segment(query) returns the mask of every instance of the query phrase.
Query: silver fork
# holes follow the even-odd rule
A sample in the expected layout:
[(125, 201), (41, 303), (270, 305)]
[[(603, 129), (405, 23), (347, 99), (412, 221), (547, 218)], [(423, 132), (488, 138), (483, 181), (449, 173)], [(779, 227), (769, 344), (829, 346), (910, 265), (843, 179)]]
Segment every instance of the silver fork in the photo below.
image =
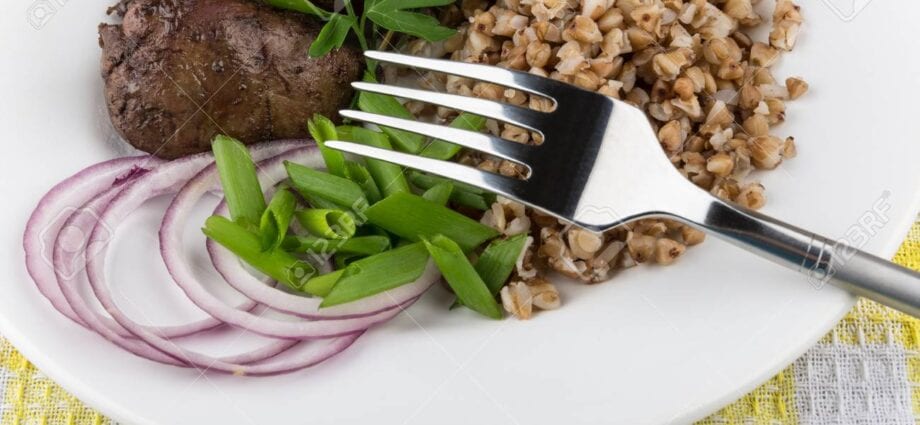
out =
[(352, 84), (357, 90), (421, 101), (494, 119), (540, 133), (545, 141), (540, 145), (524, 145), (488, 135), (437, 125), (351, 110), (341, 111), (343, 117), (440, 139), (525, 165), (530, 173), (524, 181), (453, 163), (341, 141), (326, 142), (332, 148), (413, 168), (470, 184), (542, 210), (560, 219), (594, 231), (603, 231), (641, 218), (656, 217), (678, 220), (713, 234), (747, 250), (805, 274), (814, 284), (830, 283), (920, 318), (920, 275), (882, 259), (780, 221), (721, 201), (685, 179), (664, 155), (656, 135), (643, 112), (624, 102), (553, 80), (526, 73), (489, 66), (371, 51), (365, 55), (378, 61), (449, 74), (492, 83), (550, 99), (556, 107), (549, 113), (487, 100), (409, 88), (362, 82)]

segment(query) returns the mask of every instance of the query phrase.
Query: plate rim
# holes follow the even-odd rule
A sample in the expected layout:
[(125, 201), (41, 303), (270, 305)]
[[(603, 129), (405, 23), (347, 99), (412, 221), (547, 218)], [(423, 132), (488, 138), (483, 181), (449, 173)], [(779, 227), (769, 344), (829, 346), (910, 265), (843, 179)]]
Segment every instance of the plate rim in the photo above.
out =
[[(36, 347), (29, 343), (29, 339), (24, 335), (8, 320), (4, 314), (0, 313), (0, 333), (31, 363), (50, 379), (85, 404), (117, 422), (139, 424), (157, 424), (152, 419), (146, 418), (115, 401), (102, 392), (85, 383), (81, 383), (77, 377), (57, 364), (49, 355), (44, 354)], [(771, 367), (735, 387), (735, 390), (720, 397), (685, 410), (673, 420), (678, 423), (691, 422), (703, 419), (751, 392), (791, 365), (809, 350), (850, 312), (856, 304), (859, 298), (851, 295), (850, 298), (832, 318), (820, 326), (816, 326), (807, 339), (808, 343), (787, 351), (787, 355)], [(918, 217), (914, 215), (906, 214), (895, 226), (892, 236), (884, 242), (884, 247), (870, 252), (883, 258), (890, 259), (896, 254)], [(916, 196), (911, 208), (914, 212), (920, 210), (920, 196)]]

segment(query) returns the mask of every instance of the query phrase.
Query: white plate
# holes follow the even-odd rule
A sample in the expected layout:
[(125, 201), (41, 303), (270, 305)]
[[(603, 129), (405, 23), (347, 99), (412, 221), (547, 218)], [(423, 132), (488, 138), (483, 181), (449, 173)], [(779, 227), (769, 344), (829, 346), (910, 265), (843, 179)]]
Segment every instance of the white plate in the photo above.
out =
[[(461, 312), (447, 313), (445, 293), (436, 288), (404, 316), (369, 333), (343, 355), (316, 368), (276, 378), (237, 378), (163, 366), (135, 358), (56, 314), (33, 286), (24, 269), (20, 239), (27, 216), (40, 196), (58, 181), (85, 166), (124, 153), (103, 112), (96, 27), (110, 1), (13, 0), (1, 16), (0, 133), (5, 152), (0, 157), (4, 225), (0, 230), (0, 331), (47, 374), (83, 400), (117, 420), (132, 423), (442, 423), (681, 423), (702, 417), (752, 389), (793, 361), (835, 324), (853, 304), (853, 298), (831, 287), (816, 291), (805, 279), (715, 241), (694, 249), (676, 267), (644, 267), (623, 273), (607, 284), (591, 286), (561, 284), (565, 307), (527, 322), (483, 320)], [(919, 196), (916, 103), (920, 96), (920, 60), (914, 20), (920, 15), (920, 2), (855, 2), (862, 10), (842, 7), (846, 1), (807, 2), (804, 12), (808, 21), (798, 49), (784, 60), (778, 75), (805, 75), (814, 89), (805, 99), (790, 104), (789, 121), (780, 132), (796, 135), (801, 155), (763, 178), (771, 199), (766, 212), (830, 236), (842, 236), (887, 192), (889, 222), (869, 242), (865, 249), (886, 257), (892, 255), (916, 214)], [(155, 213), (136, 218), (137, 230), (117, 241), (116, 275), (133, 279), (121, 290), (146, 305), (144, 313), (167, 314), (159, 304), (171, 284), (161, 269), (128, 274), (129, 267), (159, 262), (151, 248)]]

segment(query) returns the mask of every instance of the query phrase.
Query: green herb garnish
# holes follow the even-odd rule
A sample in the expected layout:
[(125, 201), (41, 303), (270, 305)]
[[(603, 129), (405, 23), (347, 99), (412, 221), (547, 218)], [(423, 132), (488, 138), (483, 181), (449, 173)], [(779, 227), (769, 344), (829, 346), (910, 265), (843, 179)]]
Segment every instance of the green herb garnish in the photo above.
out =
[(520, 256), (524, 248), (527, 238), (527, 234), (520, 234), (505, 240), (496, 241), (488, 246), (479, 258), (475, 265), (476, 270), (489, 289), (491, 294), (496, 295), (511, 275), (514, 270), (517, 260)]
[(219, 135), (212, 142), (212, 147), (224, 194), (232, 219), (248, 228), (255, 228), (259, 225), (263, 212), (266, 208), (265, 198), (258, 179), (255, 166), (247, 147), (237, 140), (227, 136)]
[(325, 142), (329, 140), (337, 140), (338, 136), (335, 124), (327, 118), (321, 115), (317, 114), (307, 123), (309, 132), (320, 150), (329, 173), (341, 177), (346, 177), (345, 158), (341, 152), (326, 148)]
[(363, 191), (369, 203), (376, 203), (383, 197), (381, 194), (377, 184), (366, 167), (356, 162), (348, 161), (345, 166), (346, 172), (346, 177), (359, 185)]
[[(358, 95), (358, 106), (362, 111), (406, 119), (414, 120), (416, 118), (397, 99), (391, 96), (367, 92), (360, 92)], [(392, 142), (398, 150), (410, 153), (417, 153), (421, 151), (425, 144), (426, 138), (421, 135), (401, 130), (385, 127), (381, 127), (382, 131), (389, 136)], [(372, 74), (366, 72), (364, 81), (377, 82)]]
[[(367, 168), (376, 183), (383, 197), (384, 197), (400, 192), (410, 192), (409, 184), (405, 177), (402, 167), (388, 162), (371, 159), (365, 159)], [(359, 127), (352, 127), (349, 132), (353, 141), (363, 144), (379, 148), (391, 150), (392, 146), (389, 138), (386, 134)]]
[(336, 176), (287, 161), (285, 165), (293, 187), (307, 199), (320, 198), (350, 211), (363, 209), (368, 203), (361, 187), (356, 183), (348, 179)]
[(457, 243), (441, 235), (437, 235), (429, 240), (423, 240), (429, 253), (434, 260), (445, 279), (462, 304), (473, 310), (493, 319), (501, 319), (503, 315), (501, 309), (490, 290), (470, 262)]
[(385, 236), (375, 236), (360, 236), (347, 239), (325, 239), (312, 236), (290, 236), (286, 238), (283, 244), (284, 249), (291, 252), (324, 256), (334, 253), (355, 254), (367, 256), (383, 252), (390, 248), (391, 244), (390, 239)]
[(212, 216), (206, 220), (205, 227), (202, 229), (205, 235), (228, 249), (241, 259), (256, 269), (296, 291), (306, 291), (305, 285), (312, 276), (316, 275), (316, 270), (312, 265), (293, 256), (281, 250), (263, 250), (263, 245), (259, 236), (240, 225), (222, 216)]
[(445, 206), (449, 201), (454, 188), (453, 183), (445, 182), (434, 186), (423, 193), (422, 197), (427, 200), (438, 205)]
[[(462, 148), (461, 146), (440, 140), (435, 140), (423, 148), (419, 154), (422, 156), (443, 160), (447, 160), (453, 158)], [(485, 125), (486, 119), (482, 117), (465, 112), (459, 115), (451, 122), (450, 127), (458, 129), (473, 131), (480, 131)]]
[(497, 236), (497, 231), (474, 220), (444, 206), (428, 201), (421, 197), (406, 193), (396, 193), (372, 206), (367, 210), (366, 215), (369, 222), (403, 238), (415, 241), (441, 234), (455, 241), (465, 252), (469, 252), (484, 242)]
[(318, 237), (329, 239), (347, 239), (353, 236), (356, 230), (356, 224), (353, 217), (344, 211), (325, 209), (307, 209), (295, 213), (297, 220), (305, 230)]
[(261, 217), (259, 230), (260, 230), (262, 242), (262, 249), (266, 251), (275, 249), (279, 247), (283, 241), (287, 233), (297, 202), (293, 194), (285, 188), (281, 188), (274, 195), (267, 208)]
[(325, 55), (334, 49), (341, 48), (352, 29), (357, 25), (357, 21), (355, 17), (350, 15), (344, 15), (337, 13), (333, 13), (330, 17), (327, 23), (321, 30), (309, 49), (309, 55), (312, 57), (320, 57)]
[(480, 189), (461, 182), (457, 182), (439, 177), (425, 174), (415, 171), (410, 171), (409, 178), (413, 185), (422, 189), (428, 190), (440, 184), (449, 183), (454, 186), (450, 200), (456, 205), (475, 209), (483, 211), (488, 210), (495, 199), (495, 196)]
[(329, 293), (323, 300), (320, 307), (329, 307), (349, 302), (371, 296), (416, 280), (421, 276), (427, 266), (429, 257), (428, 252), (422, 243), (414, 243), (359, 260), (349, 265)]

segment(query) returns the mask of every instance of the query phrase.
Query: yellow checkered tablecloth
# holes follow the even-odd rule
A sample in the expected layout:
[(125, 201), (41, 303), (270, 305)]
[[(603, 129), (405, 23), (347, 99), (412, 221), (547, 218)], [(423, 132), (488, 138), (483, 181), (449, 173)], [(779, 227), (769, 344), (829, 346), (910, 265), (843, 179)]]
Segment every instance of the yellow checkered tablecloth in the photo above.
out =
[[(705, 425), (728, 424), (884, 424), (888, 425), (917, 424), (920, 412), (920, 321), (868, 301), (861, 301), (853, 311), (829, 334), (799, 360), (751, 393), (699, 423)], [(46, 377), (6, 341), (0, 338), (0, 425), (40, 424), (45, 425), (73, 425), (110, 423), (108, 419), (83, 404)], [(920, 271), (920, 221), (913, 227), (905, 243), (895, 258), (898, 263)]]

